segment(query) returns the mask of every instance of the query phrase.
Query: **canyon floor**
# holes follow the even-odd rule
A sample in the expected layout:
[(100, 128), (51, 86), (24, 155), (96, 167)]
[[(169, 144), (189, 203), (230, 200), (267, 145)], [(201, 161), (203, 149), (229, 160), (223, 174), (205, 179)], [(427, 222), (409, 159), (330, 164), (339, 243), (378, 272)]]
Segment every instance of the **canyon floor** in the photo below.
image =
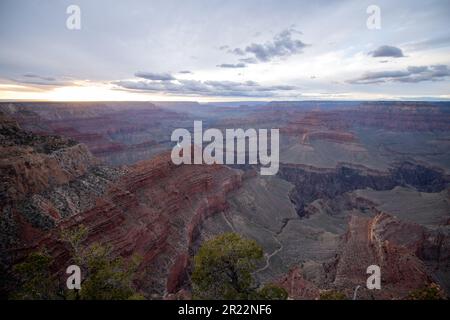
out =
[[(84, 224), (89, 230), (88, 242), (113, 243), (117, 256), (130, 257), (135, 253), (143, 257), (139, 267), (139, 289), (149, 299), (189, 298), (192, 258), (203, 241), (223, 232), (233, 231), (255, 240), (264, 248), (264, 258), (254, 275), (259, 283), (275, 282), (285, 287), (291, 299), (317, 299), (321, 290), (336, 289), (351, 297), (356, 286), (362, 286), (357, 297), (364, 299), (403, 299), (413, 290), (435, 282), (448, 294), (450, 290), (450, 102), (310, 102), (306, 101), (219, 105), (188, 102), (118, 102), (62, 103), (26, 102), (0, 103), (0, 205), (1, 268), (6, 272), (29, 252), (46, 246), (61, 269), (68, 265), (66, 248), (58, 239), (59, 232)], [(276, 176), (260, 176), (258, 167), (250, 165), (174, 165), (170, 158), (172, 130), (185, 127), (192, 133), (195, 120), (202, 120), (204, 128), (280, 129), (280, 168)], [(367, 268), (370, 264), (381, 267), (381, 290), (366, 290)]]

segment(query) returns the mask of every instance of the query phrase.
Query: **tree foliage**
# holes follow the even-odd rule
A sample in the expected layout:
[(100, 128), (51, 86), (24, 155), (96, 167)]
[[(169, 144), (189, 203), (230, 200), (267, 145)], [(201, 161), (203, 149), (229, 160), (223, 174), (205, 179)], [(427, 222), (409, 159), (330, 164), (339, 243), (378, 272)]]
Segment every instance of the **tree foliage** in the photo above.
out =
[[(87, 228), (80, 226), (69, 231), (64, 231), (61, 235), (61, 239), (67, 246), (72, 261), (81, 268), (82, 280), (80, 290), (59, 289), (60, 283), (50, 270), (54, 260), (46, 253), (33, 253), (22, 263), (14, 267), (15, 274), (20, 281), (19, 289), (12, 297), (16, 299), (55, 299), (59, 297), (66, 299), (103, 300), (141, 299), (144, 297), (134, 290), (133, 281), (140, 259), (134, 256), (128, 263), (120, 257), (115, 257), (112, 246), (96, 244), (85, 245), (88, 233)], [(66, 287), (64, 282), (61, 288)]]
[(43, 251), (39, 252), (33, 252), (21, 263), (14, 266), (13, 270), (18, 280), (17, 289), (13, 294), (11, 298), (21, 300), (37, 300), (56, 299), (57, 297), (58, 289), (57, 280), (50, 270), (53, 260), (46, 252)]
[(342, 292), (335, 290), (327, 290), (321, 292), (319, 298), (321, 300), (345, 300), (347, 299), (346, 295)]
[(407, 299), (412, 300), (441, 300), (445, 299), (445, 295), (442, 290), (437, 284), (433, 283), (422, 288), (411, 291), (408, 296)]
[(94, 244), (84, 251), (84, 255), (80, 260), (86, 273), (85, 281), (83, 281), (79, 293), (79, 298), (85, 300), (121, 300), (128, 299), (137, 294), (134, 290), (132, 280), (138, 264), (138, 260), (133, 260), (128, 264), (120, 257), (112, 257), (112, 248), (109, 246), (102, 246)]
[(194, 297), (200, 299), (254, 299), (265, 298), (267, 299), (284, 297), (282, 290), (275, 290), (275, 286), (268, 287), (259, 292), (255, 284), (253, 273), (256, 269), (256, 266), (263, 256), (263, 251), (256, 241), (244, 238), (236, 233), (225, 233), (206, 242), (202, 245), (194, 259), (194, 270), (192, 275), (193, 289)]
[(263, 300), (285, 300), (288, 298), (288, 294), (286, 290), (283, 288), (274, 284), (266, 284), (265, 286), (261, 288), (258, 292), (259, 298)]

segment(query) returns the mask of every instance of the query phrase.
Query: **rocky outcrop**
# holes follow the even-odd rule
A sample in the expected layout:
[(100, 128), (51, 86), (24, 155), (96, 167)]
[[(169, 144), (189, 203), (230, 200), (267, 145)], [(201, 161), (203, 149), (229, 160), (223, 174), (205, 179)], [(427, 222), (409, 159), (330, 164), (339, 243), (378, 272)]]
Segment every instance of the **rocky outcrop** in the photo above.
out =
[(240, 173), (222, 166), (183, 165), (177, 166), (172, 163), (169, 155), (165, 154), (149, 161), (141, 162), (130, 168), (126, 175), (110, 186), (103, 196), (97, 199), (95, 207), (60, 222), (51, 235), (40, 240), (38, 246), (47, 246), (56, 258), (59, 265), (64, 266), (68, 264), (66, 252), (57, 239), (61, 229), (71, 229), (81, 224), (86, 226), (90, 232), (86, 243), (98, 242), (113, 245), (116, 254), (126, 257), (136, 254), (143, 258), (139, 268), (142, 274), (138, 282), (140, 288), (150, 296), (162, 297), (163, 295), (176, 292), (185, 285), (186, 271), (189, 264), (190, 250), (203, 220), (213, 213), (222, 211), (227, 207), (226, 194), (240, 185)]
[(2, 243), (2, 263), (9, 265), (19, 260), (32, 250), (45, 247), (55, 259), (55, 270), (63, 270), (71, 263), (67, 249), (60, 239), (61, 232), (84, 224), (90, 233), (85, 245), (96, 243), (112, 245), (115, 254), (128, 258), (135, 254), (142, 257), (137, 284), (149, 297), (162, 297), (166, 294), (175, 293), (185, 286), (193, 246), (203, 222), (208, 216), (227, 209), (227, 194), (241, 185), (241, 172), (221, 165), (174, 165), (168, 152), (126, 168), (111, 168), (100, 164), (82, 144), (56, 137), (39, 136), (21, 130), (13, 120), (1, 121), (2, 156), (1, 160), (2, 190), (1, 215)]
[(324, 112), (312, 111), (303, 115), (295, 116), (290, 120), (286, 126), (281, 128), (281, 133), (290, 136), (298, 136), (301, 144), (308, 144), (315, 140), (321, 140), (341, 144), (357, 144), (358, 142), (356, 135), (349, 131), (350, 129), (350, 124), (340, 117), (340, 113), (337, 111), (328, 111)]
[(0, 146), (1, 150), (0, 167), (2, 180), (1, 185), (1, 203), (18, 200), (30, 193), (37, 193), (46, 189), (51, 185), (66, 183), (86, 173), (97, 161), (89, 152), (85, 146), (69, 139), (65, 139), (58, 136), (45, 136), (37, 135), (24, 131), (13, 121), (4, 117), (0, 121)]
[(43, 135), (58, 135), (73, 139), (86, 145), (93, 155), (103, 160), (108, 164), (113, 165), (132, 164), (136, 162), (153, 156), (152, 149), (161, 149), (160, 144), (165, 145), (171, 132), (163, 135), (161, 133), (172, 127), (174, 121), (180, 121), (186, 118), (178, 113), (160, 108), (151, 103), (145, 102), (117, 102), (85, 103), (81, 102), (67, 103), (37, 103), (0, 103), (0, 111), (15, 119), (24, 129)]
[[(372, 217), (357, 215), (350, 215), (348, 223), (348, 229), (342, 237), (335, 257), (328, 262), (318, 263), (311, 262), (295, 266), (277, 282), (286, 289), (292, 299), (317, 299), (322, 291), (335, 290), (343, 293), (349, 299), (353, 298), (356, 289), (356, 299), (405, 299), (411, 291), (422, 288), (435, 282), (441, 285), (446, 285), (436, 274), (436, 266), (430, 267), (429, 263), (421, 258), (419, 253), (422, 249), (424, 244), (431, 240), (430, 231), (419, 225), (402, 221), (388, 214), (381, 212)], [(366, 283), (369, 276), (367, 268), (373, 265), (379, 266), (381, 275), (381, 289), (368, 289)]]
[(315, 300), (319, 298), (320, 292), (319, 288), (313, 283), (305, 279), (300, 268), (297, 266), (295, 266), (285, 275), (278, 280), (277, 284), (284, 288), (288, 294), (288, 298), (296, 300)]
[(3, 115), (0, 118), (0, 210), (1, 214), (0, 221), (2, 254), (1, 261), (10, 260), (11, 256), (8, 253), (10, 249), (28, 245), (52, 228), (63, 218), (82, 212), (94, 204), (95, 198), (101, 195), (108, 183), (120, 175), (120, 170), (103, 167), (92, 155), (85, 146), (74, 141), (56, 136), (46, 136), (38, 135), (22, 130), (15, 121)]
[[(424, 263), (415, 254), (417, 248), (424, 239), (425, 231), (421, 226), (400, 221), (387, 214), (381, 213), (372, 218), (354, 216), (350, 218), (348, 231), (342, 241), (342, 247), (335, 262), (335, 274), (333, 285), (339, 289), (347, 293), (347, 296), (352, 296), (354, 288), (360, 284), (361, 288), (358, 292), (358, 297), (368, 299), (375, 298), (380, 299), (401, 299), (406, 297), (410, 291), (423, 287), (434, 281)], [(369, 265), (378, 265), (381, 270), (381, 289), (370, 290), (366, 288), (366, 281), (369, 276), (366, 272)]]

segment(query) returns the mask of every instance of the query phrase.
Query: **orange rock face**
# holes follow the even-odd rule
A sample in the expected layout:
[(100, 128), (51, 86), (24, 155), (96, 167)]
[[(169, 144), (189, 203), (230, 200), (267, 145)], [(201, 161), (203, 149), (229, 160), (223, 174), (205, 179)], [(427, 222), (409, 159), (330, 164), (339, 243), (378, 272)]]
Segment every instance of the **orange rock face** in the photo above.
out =
[[(327, 277), (317, 282), (316, 280), (310, 281), (304, 277), (303, 269), (298, 266), (293, 267), (287, 274), (276, 282), (288, 292), (290, 299), (318, 299), (322, 290), (337, 290), (345, 294), (348, 299), (353, 298), (355, 289), (359, 286), (356, 297), (358, 299), (405, 299), (412, 290), (420, 289), (436, 281), (430, 274), (430, 267), (422, 257), (423, 253), (429, 250), (429, 245), (436, 245), (435, 240), (424, 227), (416, 224), (401, 221), (385, 213), (379, 213), (373, 218), (354, 215), (350, 218), (348, 230), (342, 240), (341, 247), (334, 259), (328, 263), (323, 265)], [(367, 268), (372, 265), (380, 266), (381, 276), (381, 289), (368, 289), (366, 282), (371, 274), (366, 273)], [(447, 251), (445, 244), (449, 239), (441, 239), (438, 251)], [(445, 264), (448, 259), (444, 254), (440, 263)]]
[(284, 276), (277, 282), (280, 286), (284, 288), (288, 294), (289, 298), (297, 300), (314, 300), (319, 298), (320, 291), (318, 287), (311, 282), (307, 280), (303, 277), (302, 273), (299, 267), (294, 267)]
[[(349, 229), (343, 242), (343, 247), (336, 261), (336, 273), (333, 285), (343, 290), (348, 296), (352, 296), (352, 289), (360, 284), (361, 288), (358, 294), (358, 298), (400, 299), (405, 297), (411, 290), (420, 288), (432, 281), (428, 275), (425, 264), (415, 254), (418, 244), (422, 242), (424, 230), (417, 224), (402, 222), (384, 213), (380, 213), (373, 218), (367, 218), (359, 216), (352, 216), (349, 222)], [(369, 265), (378, 265), (381, 270), (381, 290), (374, 289), (370, 290), (366, 289), (366, 281), (369, 276), (366, 272)]]
[(186, 165), (177, 166), (172, 163), (169, 155), (165, 154), (150, 161), (144, 161), (133, 166), (127, 174), (109, 187), (105, 194), (97, 199), (95, 207), (60, 222), (57, 228), (50, 235), (40, 240), (38, 246), (50, 247), (60, 266), (68, 265), (66, 252), (56, 239), (61, 229), (70, 229), (82, 224), (89, 229), (87, 244), (96, 242), (113, 245), (116, 254), (126, 257), (136, 254), (143, 258), (139, 268), (141, 276), (137, 283), (144, 292), (161, 296), (176, 292), (183, 286), (189, 261), (189, 252), (203, 220), (210, 215), (227, 208), (226, 196), (228, 192), (240, 186), (241, 176), (235, 171), (224, 166)]
[(209, 216), (227, 208), (227, 194), (241, 185), (241, 172), (219, 165), (176, 165), (172, 163), (169, 152), (127, 168), (115, 169), (100, 166), (84, 145), (46, 136), (39, 136), (23, 131), (14, 123), (1, 122), (2, 154), (0, 160), (2, 196), (1, 208), (2, 216), (2, 263), (11, 264), (25, 256), (31, 250), (45, 247), (55, 259), (55, 269), (63, 270), (72, 263), (65, 245), (60, 240), (61, 231), (83, 225), (87, 227), (89, 234), (85, 245), (96, 243), (113, 245), (115, 255), (127, 258), (135, 254), (142, 257), (136, 284), (146, 295), (160, 297), (177, 292), (184, 286), (194, 243), (204, 220)]

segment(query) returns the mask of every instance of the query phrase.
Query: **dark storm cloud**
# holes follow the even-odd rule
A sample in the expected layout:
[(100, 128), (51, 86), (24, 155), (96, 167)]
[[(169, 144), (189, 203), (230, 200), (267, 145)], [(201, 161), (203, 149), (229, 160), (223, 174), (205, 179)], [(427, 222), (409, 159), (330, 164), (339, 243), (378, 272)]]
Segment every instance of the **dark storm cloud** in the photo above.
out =
[(297, 89), (293, 86), (265, 86), (253, 81), (240, 82), (230, 81), (209, 81), (187, 80), (167, 81), (127, 81), (115, 81), (114, 84), (122, 88), (137, 91), (142, 91), (155, 92), (167, 94), (184, 95), (226, 96), (245, 97), (271, 97), (282, 91), (289, 91)]
[(292, 55), (301, 53), (302, 51), (307, 45), (300, 40), (292, 38), (295, 33), (300, 34), (300, 32), (292, 28), (284, 30), (275, 36), (272, 41), (260, 44), (256, 43), (249, 44), (245, 49), (236, 48), (229, 52), (239, 55), (243, 55), (245, 51), (245, 53), (253, 54), (256, 59), (262, 62), (266, 62), (279, 57), (287, 57)]
[(175, 77), (168, 73), (161, 73), (143, 72), (136, 72), (135, 75), (137, 77), (149, 80), (153, 80), (166, 81), (175, 80)]
[(450, 70), (447, 65), (433, 65), (431, 66), (410, 66), (405, 70), (390, 71), (368, 72), (359, 78), (347, 81), (350, 83), (355, 84), (363, 84), (386, 83), (391, 82), (416, 83), (426, 81), (436, 81), (443, 80), (450, 76)]
[(393, 57), (395, 58), (404, 57), (404, 55), (401, 49), (393, 46), (384, 45), (379, 47), (375, 50), (368, 53), (373, 57)]
[(225, 63), (223, 64), (217, 65), (217, 67), (224, 68), (245, 68), (246, 66), (246, 64), (242, 63), (233, 64)]

